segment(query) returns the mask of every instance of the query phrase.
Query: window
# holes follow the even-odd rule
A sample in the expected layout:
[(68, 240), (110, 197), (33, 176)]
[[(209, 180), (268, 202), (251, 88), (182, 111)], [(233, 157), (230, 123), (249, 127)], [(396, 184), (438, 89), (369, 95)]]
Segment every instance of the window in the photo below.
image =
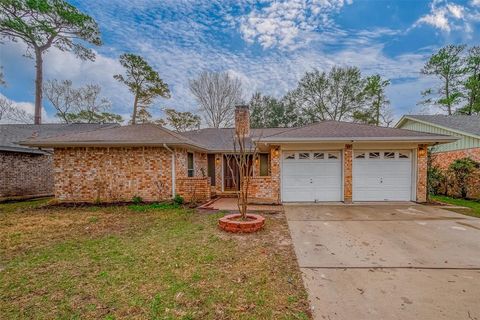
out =
[(308, 159), (310, 158), (310, 154), (307, 152), (305, 153), (299, 153), (299, 159)]
[(187, 152), (187, 166), (188, 164), (187, 171), (188, 177), (194, 177), (194, 154), (189, 152), (188, 154)]
[(320, 153), (316, 152), (313, 154), (314, 159), (318, 160), (320, 159), (324, 159), (324, 153)]
[(384, 152), (384, 159), (394, 159), (395, 157), (395, 152)]
[(266, 154), (261, 153), (263, 154), (259, 154), (260, 167), (259, 174), (261, 176), (268, 176), (269, 174), (269, 154), (264, 153)]
[(399, 158), (402, 159), (408, 159), (409, 157), (409, 153), (405, 152), (399, 152)]
[(369, 158), (372, 159), (376, 159), (380, 158), (380, 152), (369, 152)]
[(356, 153), (355, 158), (358, 159), (365, 159), (365, 153), (361, 152), (363, 153)]
[(338, 154), (332, 153), (328, 153), (328, 159), (338, 159)]
[(216, 160), (215, 158), (215, 154), (208, 154), (207, 157), (207, 165), (208, 177), (209, 177), (211, 182), (211, 186), (215, 186), (216, 185), (215, 170), (215, 164)]
[(291, 160), (295, 159), (295, 154), (293, 153), (286, 153), (285, 156), (285, 160)]

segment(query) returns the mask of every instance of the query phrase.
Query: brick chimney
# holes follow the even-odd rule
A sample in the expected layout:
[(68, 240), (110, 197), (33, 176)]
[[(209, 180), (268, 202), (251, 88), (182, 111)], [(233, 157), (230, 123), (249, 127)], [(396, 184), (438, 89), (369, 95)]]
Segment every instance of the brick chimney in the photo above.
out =
[(235, 127), (236, 133), (240, 135), (249, 136), (250, 134), (250, 122), (249, 107), (246, 105), (237, 105), (235, 108)]

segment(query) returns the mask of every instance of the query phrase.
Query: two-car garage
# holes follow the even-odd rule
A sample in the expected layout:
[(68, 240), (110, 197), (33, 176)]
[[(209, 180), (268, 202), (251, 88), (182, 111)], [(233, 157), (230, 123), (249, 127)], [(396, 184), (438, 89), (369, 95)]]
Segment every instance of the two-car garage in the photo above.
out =
[[(315, 150), (317, 151), (285, 151), (282, 155), (282, 174), (281, 185), (283, 202), (308, 202), (343, 201), (343, 166), (342, 151)], [(413, 179), (412, 175), (413, 159), (411, 150), (353, 150), (352, 191), (353, 201), (409, 201), (414, 198), (412, 183)]]

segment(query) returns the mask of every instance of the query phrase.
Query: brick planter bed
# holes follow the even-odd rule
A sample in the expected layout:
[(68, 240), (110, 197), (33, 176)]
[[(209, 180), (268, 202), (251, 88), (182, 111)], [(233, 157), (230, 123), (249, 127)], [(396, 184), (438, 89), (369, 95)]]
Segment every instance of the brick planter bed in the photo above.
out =
[(240, 214), (229, 214), (219, 219), (219, 223), (218, 224), (221, 229), (228, 232), (241, 233), (250, 233), (255, 232), (263, 228), (265, 222), (265, 218), (259, 215), (253, 214), (247, 214), (247, 220), (240, 220), (241, 216)]

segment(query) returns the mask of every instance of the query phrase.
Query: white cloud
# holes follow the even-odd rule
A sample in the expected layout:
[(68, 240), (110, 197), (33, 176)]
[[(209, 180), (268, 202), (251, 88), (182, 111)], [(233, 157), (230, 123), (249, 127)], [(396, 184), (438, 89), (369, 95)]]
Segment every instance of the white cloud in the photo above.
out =
[[(475, 8), (453, 3), (445, 0), (433, 0), (430, 5), (430, 12), (424, 15), (417, 20), (413, 26), (414, 28), (424, 24), (429, 25), (442, 31), (448, 33), (454, 30), (461, 30), (470, 34), (474, 29), (472, 25), (480, 20), (480, 13)], [(480, 5), (480, 0), (474, 0), (469, 3), (473, 6)]]
[(346, 3), (350, 5), (351, 1), (335, 0), (285, 0), (281, 1), (268, 1), (262, 2), (261, 8), (255, 8), (248, 14), (240, 19), (240, 23), (239, 28), (244, 40), (250, 43), (258, 42), (264, 48), (278, 47), (291, 49), (292, 45), (295, 49), (298, 45), (298, 42), (302, 41), (306, 44), (306, 38), (300, 37), (300, 34), (306, 33), (318, 29), (333, 27), (334, 25), (331, 15), (340, 10)]
[[(15, 101), (10, 99), (4, 95), (0, 93), (0, 99), (4, 98), (5, 99), (6, 99), (12, 103), (13, 108), (20, 110), (26, 113), (26, 115), (32, 117), (32, 124), (33, 122), (34, 108), (35, 108), (33, 103), (24, 101)], [(44, 110), (46, 109), (42, 109), (42, 123), (52, 123), (59, 122), (57, 118), (51, 116)], [(23, 122), (15, 121), (10, 119), (5, 118), (0, 120), (0, 123), (25, 123)]]

